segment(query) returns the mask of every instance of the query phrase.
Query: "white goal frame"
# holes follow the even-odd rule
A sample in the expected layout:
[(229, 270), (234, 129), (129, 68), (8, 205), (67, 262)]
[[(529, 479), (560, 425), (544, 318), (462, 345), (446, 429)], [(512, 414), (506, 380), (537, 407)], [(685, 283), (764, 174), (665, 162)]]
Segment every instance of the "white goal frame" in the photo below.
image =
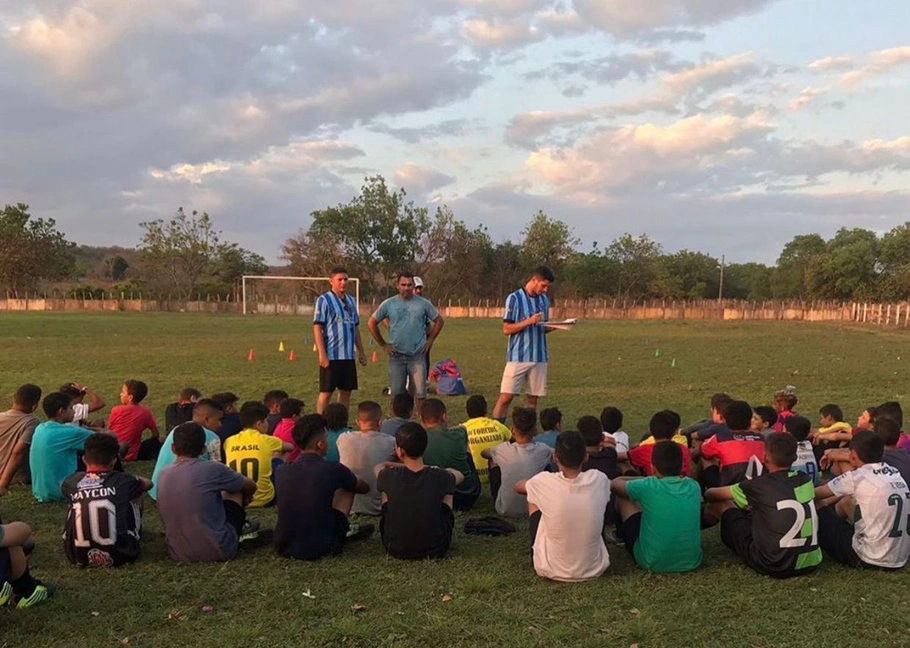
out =
[[(280, 280), (285, 281), (289, 280), (296, 281), (321, 281), (328, 282), (331, 277), (314, 277), (259, 275), (242, 275), (242, 314), (247, 315), (247, 280)], [(355, 287), (354, 294), (355, 302), (358, 314), (360, 307), (360, 287), (359, 278), (349, 277), (348, 281), (353, 282)]]

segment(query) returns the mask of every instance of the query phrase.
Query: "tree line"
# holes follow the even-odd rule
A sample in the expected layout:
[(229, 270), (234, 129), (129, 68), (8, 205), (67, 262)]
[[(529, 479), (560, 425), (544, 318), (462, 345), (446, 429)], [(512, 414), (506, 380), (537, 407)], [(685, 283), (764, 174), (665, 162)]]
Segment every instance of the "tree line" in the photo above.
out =
[(12, 292), (62, 286), (69, 291), (125, 292), (190, 299), (200, 295), (235, 296), (243, 274), (281, 274), (324, 277), (333, 266), (342, 265), (361, 280), (362, 297), (385, 296), (393, 292), (395, 275), (405, 268), (423, 277), (434, 300), (501, 299), (523, 281), (534, 266), (546, 264), (557, 273), (556, 294), (564, 298), (614, 298), (630, 302), (652, 299), (710, 299), (720, 297), (758, 301), (777, 299), (894, 301), (910, 299), (910, 221), (897, 226), (882, 236), (863, 228), (842, 228), (828, 240), (818, 234), (797, 235), (784, 246), (775, 265), (723, 262), (712, 255), (688, 250), (669, 253), (647, 235), (624, 234), (603, 246), (596, 241), (585, 251), (567, 223), (539, 211), (530, 218), (517, 240), (494, 242), (485, 226), (470, 227), (443, 204), (432, 211), (409, 200), (405, 189), (390, 189), (382, 176), (370, 176), (352, 201), (312, 212), (312, 224), (290, 236), (281, 247), (281, 258), (287, 266), (270, 268), (263, 257), (223, 238), (209, 214), (180, 209), (170, 218), (140, 223), (140, 239), (135, 249), (78, 247), (56, 228), (55, 220), (32, 217), (26, 204), (7, 205), (0, 214), (0, 284)]

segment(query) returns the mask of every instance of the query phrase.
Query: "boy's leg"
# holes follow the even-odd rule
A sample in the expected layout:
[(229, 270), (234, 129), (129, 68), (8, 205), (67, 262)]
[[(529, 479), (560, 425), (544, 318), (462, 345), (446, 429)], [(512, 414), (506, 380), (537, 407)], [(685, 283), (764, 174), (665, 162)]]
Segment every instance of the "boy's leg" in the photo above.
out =
[(540, 522), (543, 513), (538, 509), (529, 515), (529, 529), (532, 551), (533, 554), (533, 547), (536, 541), (536, 538)]
[(51, 596), (54, 589), (34, 578), (29, 571), (27, 560), (23, 547), (32, 537), (32, 532), (29, 526), (22, 522), (14, 522), (6, 525), (0, 525), (0, 598), (4, 604), (15, 594), (19, 597), (18, 607), (23, 608), (30, 607), (42, 602)]
[(721, 478), (719, 465), (712, 461), (702, 460), (701, 483), (703, 490), (720, 486)]
[(623, 542), (630, 553), (634, 556), (634, 546), (640, 536), (641, 518), (641, 509), (638, 504), (624, 497), (615, 497), (614, 505), (617, 515), (616, 528), (617, 538)]
[(856, 500), (851, 496), (844, 496), (837, 501), (835, 505), (835, 511), (839, 517), (851, 524), (851, 527), (855, 518)]
[(851, 567), (857, 567), (862, 563), (852, 547), (854, 528), (849, 522), (838, 515), (834, 506), (825, 506), (818, 509), (818, 542), (820, 547), (832, 560)]
[(456, 492), (454, 495), (452, 508), (457, 511), (467, 511), (472, 508), (479, 496), (479, 493), (473, 494), (467, 494)]
[(502, 483), (502, 475), (500, 466), (491, 465), (488, 473), (491, 497), (495, 503)]

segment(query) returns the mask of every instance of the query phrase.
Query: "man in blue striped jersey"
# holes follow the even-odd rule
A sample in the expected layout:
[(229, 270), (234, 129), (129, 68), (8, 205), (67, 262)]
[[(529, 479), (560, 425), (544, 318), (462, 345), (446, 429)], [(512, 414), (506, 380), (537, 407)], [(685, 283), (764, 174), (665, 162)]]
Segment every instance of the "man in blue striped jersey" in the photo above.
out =
[(551, 269), (542, 265), (536, 269), (524, 287), (510, 294), (506, 300), (503, 329), (503, 333), (509, 337), (506, 365), (503, 374), (499, 398), (492, 417), (504, 421), (509, 406), (515, 395), (519, 395), (527, 382), (527, 387), (525, 406), (536, 410), (538, 399), (546, 394), (548, 359), (546, 335), (552, 330), (544, 324), (549, 320), (549, 301), (547, 294), (550, 285), (555, 279)]
[(366, 360), (359, 329), (359, 316), (354, 298), (346, 293), (348, 278), (347, 271), (341, 267), (334, 267), (330, 273), (330, 290), (317, 299), (314, 314), (314, 340), (317, 348), (320, 368), (320, 384), (316, 410), (320, 415), (328, 403), (334, 391), (338, 390), (338, 401), (349, 408), (351, 393), (358, 388), (355, 348), (360, 365), (366, 365)]

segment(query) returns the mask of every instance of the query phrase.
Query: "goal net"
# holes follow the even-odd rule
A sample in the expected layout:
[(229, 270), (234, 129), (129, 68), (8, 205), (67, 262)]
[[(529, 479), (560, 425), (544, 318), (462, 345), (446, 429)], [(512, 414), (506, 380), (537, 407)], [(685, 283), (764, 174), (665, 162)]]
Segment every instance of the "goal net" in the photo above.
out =
[[(318, 296), (329, 290), (329, 277), (270, 276), (244, 275), (242, 279), (242, 314), (304, 315), (313, 316), (315, 302)], [(360, 301), (360, 290), (359, 279), (351, 277), (349, 281), (347, 291), (355, 300), (359, 313)]]

